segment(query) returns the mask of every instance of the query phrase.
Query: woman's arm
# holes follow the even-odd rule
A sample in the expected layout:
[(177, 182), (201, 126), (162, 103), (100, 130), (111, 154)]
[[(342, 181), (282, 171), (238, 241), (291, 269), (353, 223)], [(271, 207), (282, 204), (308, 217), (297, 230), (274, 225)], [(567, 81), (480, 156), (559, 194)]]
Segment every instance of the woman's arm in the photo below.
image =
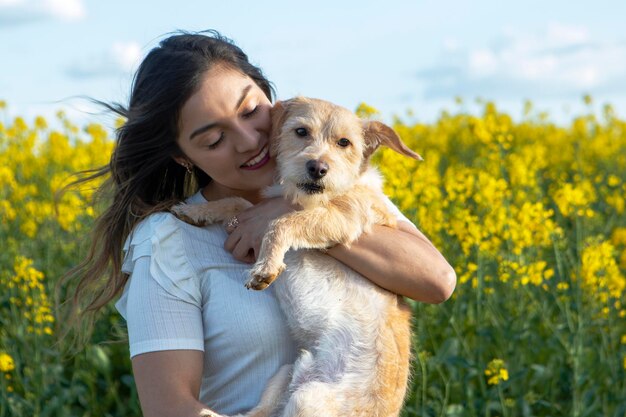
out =
[[(456, 276), (454, 270), (441, 254), (421, 232), (405, 222), (398, 221), (398, 229), (381, 226), (374, 226), (372, 233), (363, 235), (348, 248), (339, 244), (328, 251), (329, 254), (352, 268), (383, 288), (418, 301), (430, 303), (440, 303), (449, 298), (456, 284)], [(254, 262), (267, 226), (274, 219), (295, 209), (289, 203), (279, 198), (266, 200), (238, 215), (239, 225), (227, 231), (231, 234), (225, 243), (225, 247), (238, 260), (250, 263)]]
[(170, 350), (146, 353), (135, 356), (132, 360), (133, 372), (144, 417), (198, 417), (202, 415), (208, 415), (206, 407), (198, 401), (203, 367), (203, 352), (194, 350)]
[(455, 272), (442, 255), (420, 231), (403, 221), (399, 221), (397, 229), (384, 226), (375, 225), (371, 233), (364, 234), (348, 248), (342, 245), (337, 245), (326, 252), (385, 289), (421, 302), (432, 303), (441, 303), (450, 297), (456, 285), (456, 276)]
[[(166, 291), (150, 273), (151, 257), (141, 256), (134, 261), (130, 284), (118, 307), (126, 319), (132, 356), (133, 372), (143, 415), (147, 417), (199, 417), (206, 406), (199, 402), (199, 397), (204, 361), (204, 353), (199, 349), (203, 344), (203, 325), (201, 308), (190, 301), (178, 297)], [(166, 349), (145, 352), (142, 348), (147, 346), (151, 349)], [(171, 348), (174, 344), (180, 348)], [(166, 246), (170, 243), (161, 241)]]

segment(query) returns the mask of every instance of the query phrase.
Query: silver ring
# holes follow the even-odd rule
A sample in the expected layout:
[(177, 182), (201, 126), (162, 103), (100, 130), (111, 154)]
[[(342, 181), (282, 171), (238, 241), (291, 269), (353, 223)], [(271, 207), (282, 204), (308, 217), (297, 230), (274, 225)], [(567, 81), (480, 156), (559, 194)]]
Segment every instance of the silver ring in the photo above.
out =
[(238, 216), (234, 216), (228, 221), (227, 226), (227, 227), (231, 228), (235, 228), (239, 225), (239, 221), (237, 217)]

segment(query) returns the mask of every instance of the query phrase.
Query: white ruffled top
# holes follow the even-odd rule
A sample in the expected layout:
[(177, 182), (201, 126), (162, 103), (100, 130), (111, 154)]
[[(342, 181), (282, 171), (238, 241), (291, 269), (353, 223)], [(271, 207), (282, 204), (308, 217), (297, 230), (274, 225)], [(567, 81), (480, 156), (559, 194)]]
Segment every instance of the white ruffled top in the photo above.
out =
[[(127, 240), (124, 247), (126, 253), (122, 269), (131, 276), (116, 307), (127, 322), (131, 357), (148, 352), (178, 349), (200, 350), (204, 352), (204, 365), (200, 401), (215, 411), (226, 414), (236, 414), (253, 408), (258, 402), (266, 381), (273, 376), (282, 365), (295, 362), (296, 350), (283, 315), (271, 287), (264, 291), (249, 291), (244, 286), (251, 265), (237, 261), (223, 247), (227, 235), (221, 224), (201, 228), (186, 224), (169, 213), (155, 213), (139, 223)], [(206, 200), (198, 193), (189, 199), (189, 203), (200, 203)]]

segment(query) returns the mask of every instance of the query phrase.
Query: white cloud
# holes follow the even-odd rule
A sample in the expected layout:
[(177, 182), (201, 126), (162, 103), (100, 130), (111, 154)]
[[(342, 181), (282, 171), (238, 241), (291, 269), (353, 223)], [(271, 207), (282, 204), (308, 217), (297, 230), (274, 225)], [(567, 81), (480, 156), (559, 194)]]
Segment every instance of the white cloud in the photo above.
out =
[(580, 26), (564, 25), (557, 22), (552, 22), (548, 24), (547, 33), (548, 42), (554, 42), (560, 44), (572, 44), (581, 43), (589, 41), (589, 33), (587, 28)]
[(42, 6), (44, 10), (45, 10), (53, 16), (66, 20), (80, 20), (86, 16), (86, 11), (82, 0), (44, 0)]
[(499, 69), (500, 65), (500, 60), (498, 56), (488, 49), (480, 49), (475, 51), (471, 51), (468, 58), (469, 70), (470, 74), (478, 77), (485, 76), (489, 76), (496, 73)]
[(15, 26), (40, 20), (53, 19), (57, 19), (67, 21), (74, 21), (83, 19), (86, 15), (86, 11), (83, 0), (0, 0), (0, 22), (4, 27)]
[(111, 59), (124, 71), (129, 71), (133, 70), (141, 58), (142, 54), (140, 45), (136, 42), (117, 42), (113, 44), (110, 53)]
[(24, 3), (24, 0), (0, 0), (0, 8), (6, 7), (9, 6), (14, 6), (21, 3)]
[(141, 46), (136, 42), (132, 41), (128, 42), (116, 42), (112, 44), (110, 48), (98, 57), (86, 57), (82, 63), (77, 63), (68, 69), (67, 74), (76, 78), (85, 78), (115, 76), (133, 71), (139, 63), (142, 56)]
[(449, 37), (443, 40), (443, 46), (446, 51), (449, 51), (453, 52), (457, 51), (460, 47), (460, 44), (457, 38)]
[(459, 47), (454, 49), (444, 46), (441, 65), (420, 72), (420, 77), (426, 80), (426, 96), (446, 96), (465, 95), (504, 98), (549, 96), (554, 97), (566, 97), (594, 91), (610, 91), (612, 85), (623, 85), (623, 80), (626, 76), (626, 43), (599, 42), (593, 39), (585, 27), (564, 25), (559, 23), (550, 23), (541, 33), (525, 33), (508, 29), (493, 45), (474, 48)]

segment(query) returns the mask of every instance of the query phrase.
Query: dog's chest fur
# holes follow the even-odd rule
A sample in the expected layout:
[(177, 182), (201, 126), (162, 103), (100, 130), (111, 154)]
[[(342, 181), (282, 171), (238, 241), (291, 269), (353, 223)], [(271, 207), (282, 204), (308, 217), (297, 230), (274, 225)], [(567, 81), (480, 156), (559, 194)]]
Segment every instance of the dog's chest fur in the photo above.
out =
[(370, 334), (364, 334), (361, 330), (363, 323), (376, 323), (385, 312), (385, 299), (390, 295), (374, 289), (375, 285), (350, 268), (331, 257), (315, 250), (288, 251), (285, 260), (288, 267), (274, 284), (276, 294), (294, 335), (301, 348), (315, 351), (324, 338), (337, 337), (341, 334), (350, 334), (349, 339), (358, 344), (354, 337), (370, 338)]

